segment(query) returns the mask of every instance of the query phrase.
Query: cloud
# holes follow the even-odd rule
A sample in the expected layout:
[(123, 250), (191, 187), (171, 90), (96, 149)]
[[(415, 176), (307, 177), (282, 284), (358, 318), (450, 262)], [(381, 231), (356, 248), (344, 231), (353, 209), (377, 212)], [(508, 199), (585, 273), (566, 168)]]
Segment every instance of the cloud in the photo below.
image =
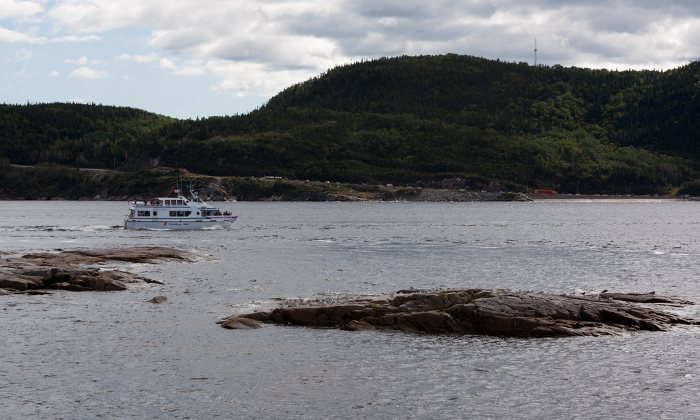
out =
[(158, 67), (168, 69), (176, 69), (176, 67), (174, 63), (172, 61), (165, 58), (161, 58), (159, 62)]
[(54, 77), (56, 77), (60, 75), (61, 74), (57, 71), (53, 71), (49, 72), (47, 76)]
[(36, 14), (43, 12), (43, 7), (38, 3), (25, 1), (3, 0), (0, 3), (0, 19), (13, 18), (25, 19)]
[(36, 73), (32, 73), (25, 69), (23, 69), (19, 71), (14, 73), (15, 77), (23, 80), (27, 80), (33, 77)]
[(155, 65), (150, 67), (154, 67), (174, 70), (178, 67), (170, 60), (166, 58), (160, 58), (157, 54), (153, 53), (146, 55), (132, 55), (125, 53), (115, 57), (115, 61), (129, 61), (137, 63), (150, 63), (155, 61), (159, 62)]
[(77, 59), (67, 59), (63, 60), (64, 63), (82, 65), (84, 65), (88, 63), (88, 61), (87, 57), (84, 56)]
[(0, 27), (0, 42), (4, 42), (11, 43), (20, 42), (34, 44), (39, 44), (44, 43), (48, 40), (43, 37), (34, 37), (30, 35), (24, 34), (20, 32), (10, 30)]
[(154, 53), (146, 56), (144, 55), (132, 55), (125, 53), (119, 56), (115, 57), (115, 60), (131, 61), (137, 63), (146, 63), (158, 60), (159, 57)]
[(49, 42), (58, 43), (76, 43), (83, 42), (98, 41), (102, 38), (93, 34), (89, 36), (66, 36), (48, 39)]
[[(532, 0), (525, 2), (513, 0), (488, 1), (484, 0), (337, 0), (263, 0), (249, 1), (189, 0), (56, 0), (44, 15), (56, 30), (87, 39), (100, 33), (121, 28), (150, 28), (147, 45), (157, 50), (146, 56), (123, 54), (115, 59), (141, 63), (158, 63), (153, 66), (175, 70), (179, 74), (219, 76), (218, 91), (242, 94), (274, 91), (343, 63), (362, 57), (457, 53), (514, 61), (534, 61), (534, 38), (538, 39), (538, 59), (540, 63), (615, 68), (669, 68), (700, 57), (700, 3), (687, 0), (652, 1), (594, 0), (574, 0), (566, 2), (551, 0)], [(0, 39), (9, 42), (48, 42), (8, 30), (0, 28)], [(179, 69), (162, 55), (192, 60)]]
[(82, 67), (72, 72), (69, 76), (71, 78), (97, 79), (102, 79), (108, 77), (108, 73), (105, 71), (96, 71), (87, 67)]
[(272, 95), (278, 92), (281, 87), (286, 87), (305, 79), (307, 70), (296, 70), (280, 69), (276, 71), (268, 69), (265, 65), (253, 63), (242, 64), (224, 60), (211, 60), (204, 63), (198, 61), (190, 62), (183, 68), (175, 72), (175, 74), (185, 76), (218, 76), (223, 80), (220, 84), (212, 86), (212, 90), (221, 93), (233, 92), (240, 96), (251, 94)]
[(9, 62), (11, 61), (18, 62), (29, 61), (33, 58), (33, 54), (32, 51), (25, 48), (21, 48), (15, 52), (15, 57), (14, 59), (10, 59), (6, 60)]
[(42, 36), (38, 37), (28, 34), (0, 27), (0, 42), (15, 43), (43, 44), (50, 43), (71, 43), (95, 41), (102, 39), (97, 35), (82, 36), (66, 36), (50, 38), (44, 37)]

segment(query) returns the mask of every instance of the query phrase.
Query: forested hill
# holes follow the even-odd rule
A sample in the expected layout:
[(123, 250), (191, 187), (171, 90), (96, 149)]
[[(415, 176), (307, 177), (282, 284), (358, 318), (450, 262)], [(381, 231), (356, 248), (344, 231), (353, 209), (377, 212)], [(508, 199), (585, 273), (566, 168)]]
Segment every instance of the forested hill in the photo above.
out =
[(685, 152), (699, 152), (696, 140), (700, 134), (700, 63), (696, 62), (671, 71), (615, 71), (541, 66), (533, 67), (524, 62), (519, 64), (488, 60), (469, 56), (449, 55), (381, 59), (334, 69), (321, 77), (290, 87), (269, 101), (267, 108), (281, 110), (291, 107), (309, 107), (357, 113), (370, 112), (385, 114), (412, 114), (424, 119), (439, 119), (447, 122), (487, 129), (492, 128), (501, 133), (511, 135), (542, 135), (552, 130), (603, 129), (605, 140), (624, 146), (630, 145)]
[(119, 165), (123, 165), (125, 156), (142, 148), (151, 141), (158, 129), (173, 122), (174, 119), (151, 113), (138, 109), (90, 104), (60, 103), (17, 105), (0, 104), (0, 158), (5, 158), (16, 164), (33, 165), (37, 163), (57, 163), (80, 167), (112, 168), (119, 158)]
[[(251, 114), (196, 120), (173, 120), (136, 110), (61, 104), (1, 108), (0, 155), (16, 163), (33, 164), (44, 161), (73, 165), (105, 167), (124, 164), (124, 154), (152, 157), (162, 165), (213, 175), (277, 175), (291, 178), (359, 182), (400, 183), (457, 177), (467, 178), (476, 187), (495, 180), (514, 189), (551, 188), (574, 193), (662, 193), (698, 177), (700, 166), (700, 64), (695, 62), (667, 71), (617, 71), (541, 66), (449, 54), (442, 56), (399, 57), (365, 61), (334, 68), (315, 78), (287, 88)], [(38, 115), (54, 108), (64, 109), (67, 120), (83, 121), (82, 129), (64, 135), (60, 123)], [(10, 138), (5, 124), (9, 114), (16, 121), (20, 113), (38, 135), (23, 135), (20, 123)], [(46, 136), (51, 127), (58, 129), (58, 135)], [(104, 118), (97, 111), (112, 115)]]

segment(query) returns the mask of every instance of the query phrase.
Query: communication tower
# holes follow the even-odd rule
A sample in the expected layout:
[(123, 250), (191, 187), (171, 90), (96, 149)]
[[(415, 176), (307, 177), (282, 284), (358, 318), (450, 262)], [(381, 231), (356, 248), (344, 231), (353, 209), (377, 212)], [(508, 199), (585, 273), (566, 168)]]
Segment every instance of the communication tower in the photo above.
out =
[(534, 66), (537, 66), (537, 41), (535, 37), (534, 44)]

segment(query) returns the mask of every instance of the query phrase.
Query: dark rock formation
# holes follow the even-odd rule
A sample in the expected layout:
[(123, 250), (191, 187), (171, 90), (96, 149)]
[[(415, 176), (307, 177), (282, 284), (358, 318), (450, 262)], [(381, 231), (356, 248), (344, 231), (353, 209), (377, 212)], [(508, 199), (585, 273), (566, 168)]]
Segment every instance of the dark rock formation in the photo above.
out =
[(37, 253), (25, 255), (20, 258), (0, 258), (0, 289), (23, 292), (39, 289), (59, 289), (75, 291), (86, 291), (91, 290), (102, 291), (125, 290), (132, 286), (150, 283), (163, 283), (134, 274), (118, 270), (105, 270), (84, 266), (112, 262), (152, 263), (165, 260), (192, 261), (203, 258), (189, 252), (175, 249), (159, 247), (136, 247), (132, 248), (124, 248), (64, 251), (59, 253)]
[(87, 291), (91, 290), (104, 291), (127, 290), (131, 285), (149, 283), (161, 283), (133, 274), (116, 270), (109, 270), (89, 269), (65, 266), (50, 266), (19, 262), (12, 262), (0, 267), (0, 288), (10, 289), (18, 291), (25, 291), (35, 289), (59, 289), (75, 291)]
[[(249, 319), (271, 323), (340, 328), (347, 330), (397, 330), (411, 332), (440, 334), (449, 333), (542, 337), (553, 336), (584, 336), (615, 335), (630, 331), (663, 331), (676, 324), (699, 325), (699, 320), (683, 318), (641, 303), (625, 301), (631, 296), (653, 296), (612, 294), (596, 296), (569, 296), (482, 289), (461, 289), (440, 291), (413, 291), (409, 294), (400, 294), (394, 297), (379, 297), (372, 299), (354, 299), (341, 302), (315, 302), (289, 303), (270, 312), (258, 312), (225, 319), (224, 324), (243, 319)], [(693, 303), (689, 301), (666, 297), (662, 302), (680, 305)]]

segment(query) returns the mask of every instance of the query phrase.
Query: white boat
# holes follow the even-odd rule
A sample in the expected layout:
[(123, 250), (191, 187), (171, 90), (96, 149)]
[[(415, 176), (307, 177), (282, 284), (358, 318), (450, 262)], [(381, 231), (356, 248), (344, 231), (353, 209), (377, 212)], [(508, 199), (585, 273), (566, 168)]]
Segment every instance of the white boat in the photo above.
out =
[(199, 229), (216, 226), (226, 227), (238, 218), (229, 212), (223, 212), (219, 209), (208, 205), (191, 192), (192, 197), (188, 199), (181, 195), (174, 198), (158, 198), (150, 202), (138, 201), (129, 207), (130, 212), (124, 221), (125, 229), (137, 229), (141, 228), (154, 229), (171, 229), (176, 230)]

